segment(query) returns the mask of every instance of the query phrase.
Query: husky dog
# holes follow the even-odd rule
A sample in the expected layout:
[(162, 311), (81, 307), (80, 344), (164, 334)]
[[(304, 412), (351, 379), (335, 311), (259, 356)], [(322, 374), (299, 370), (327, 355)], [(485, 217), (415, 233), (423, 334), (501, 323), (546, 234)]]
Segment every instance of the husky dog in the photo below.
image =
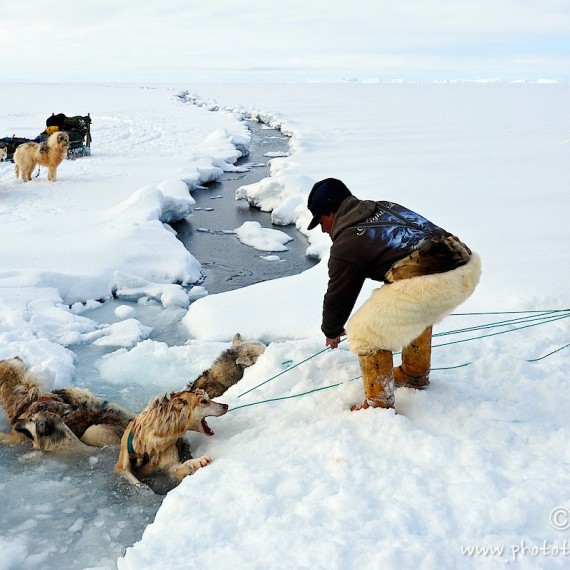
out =
[(30, 181), (34, 169), (37, 164), (48, 167), (48, 179), (55, 182), (57, 178), (57, 168), (62, 161), (66, 157), (69, 144), (69, 135), (65, 132), (57, 131), (49, 136), (47, 140), (40, 143), (30, 142), (24, 143), (18, 146), (14, 154), (15, 172), (16, 178), (21, 177), (24, 182)]
[(160, 470), (165, 472), (178, 482), (186, 476), (211, 463), (211, 458), (207, 455), (181, 462), (180, 455), (184, 432), (191, 430), (210, 436), (214, 434), (204, 419), (209, 416), (221, 416), (229, 410), (227, 405), (211, 401), (206, 393), (201, 390), (192, 391), (184, 390), (156, 397), (147, 406), (127, 427), (122, 438), (119, 457), (114, 470), (133, 485), (142, 486), (139, 478)]
[(26, 419), (17, 419), (12, 423), (13, 430), (31, 440), (35, 449), (40, 449), (44, 451), (83, 451), (91, 449), (91, 447), (83, 443), (71, 430), (64, 422), (60, 416), (51, 412), (44, 411), (37, 413)]
[(0, 143), (0, 163), (6, 160), (8, 152), (6, 146), (2, 143)]
[(12, 427), (12, 434), (0, 434), (0, 440), (7, 442), (21, 442), (24, 436), (31, 439), (35, 448), (50, 451), (78, 448), (85, 444), (90, 446), (119, 445), (124, 430), (135, 415), (116, 404), (102, 400), (85, 389), (74, 387), (65, 388), (51, 392), (44, 392), (40, 384), (19, 357), (0, 361), (0, 404), (5, 410)]
[(243, 378), (245, 368), (254, 365), (259, 357), (266, 350), (266, 345), (259, 341), (243, 341), (239, 333), (234, 336), (231, 348), (226, 350), (216, 359), (211, 367), (200, 374), (200, 376), (192, 382), (188, 382), (187, 389), (193, 391), (197, 389), (201, 389), (205, 391), (211, 399), (218, 397)]

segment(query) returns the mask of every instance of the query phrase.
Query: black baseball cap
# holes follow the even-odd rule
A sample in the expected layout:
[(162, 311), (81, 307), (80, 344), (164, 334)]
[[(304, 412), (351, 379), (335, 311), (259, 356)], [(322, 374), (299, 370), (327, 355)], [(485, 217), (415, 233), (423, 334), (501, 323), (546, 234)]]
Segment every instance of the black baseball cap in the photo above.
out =
[(342, 181), (334, 178), (327, 178), (314, 184), (308, 198), (308, 202), (307, 207), (314, 216), (306, 229), (312, 229), (318, 225), (321, 214), (326, 213), (336, 212), (343, 200), (352, 195), (350, 191)]

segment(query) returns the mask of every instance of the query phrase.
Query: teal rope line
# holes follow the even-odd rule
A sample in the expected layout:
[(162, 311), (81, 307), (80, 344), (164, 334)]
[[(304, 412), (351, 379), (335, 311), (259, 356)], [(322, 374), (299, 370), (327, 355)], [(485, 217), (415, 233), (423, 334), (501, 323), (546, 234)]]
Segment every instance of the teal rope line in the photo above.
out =
[(484, 330), (493, 328), (504, 327), (512, 325), (520, 324), (524, 322), (538, 322), (539, 325), (543, 322), (550, 322), (550, 320), (556, 320), (563, 317), (570, 316), (570, 312), (561, 315), (557, 313), (548, 313), (543, 313), (539, 315), (532, 315), (490, 323), (469, 327), (436, 333), (432, 336), (437, 337), (466, 332), (470, 332), (478, 330)]
[[(268, 399), (256, 402), (245, 404), (231, 408), (227, 411), (234, 411), (238, 409), (253, 406), (264, 403), (268, 403), (283, 400), (291, 399), (307, 395), (313, 393), (323, 391), (340, 386), (345, 382), (338, 382), (338, 383), (318, 388), (313, 389), (303, 392), (287, 396), (280, 397)], [(362, 377), (358, 376), (350, 379), (346, 382), (351, 382)]]
[(452, 313), (448, 316), (465, 316), (488, 315), (497, 315), (516, 314), (539, 313), (569, 312), (570, 308), (564, 309), (548, 309), (536, 310), (514, 311), (505, 311), (483, 312), (474, 312), (456, 313)]
[(570, 347), (570, 343), (569, 343), (553, 351), (542, 356), (542, 357), (531, 359), (526, 360), (526, 362), (530, 362), (530, 363), (539, 361), (560, 351), (569, 347)]
[[(229, 409), (229, 411), (234, 411), (243, 408), (254, 406), (261, 404), (268, 403), (300, 397), (314, 393), (334, 388), (341, 386), (345, 382), (340, 382), (331, 385), (322, 387), (291, 395), (263, 400), (234, 407)], [(526, 360), (528, 362), (535, 362), (541, 360), (566, 348), (570, 347), (570, 343), (569, 343), (539, 358)], [(473, 363), (468, 362), (458, 365), (446, 367), (432, 368), (432, 370), (450, 370), (468, 366)], [(348, 380), (347, 382), (351, 382), (362, 377), (358, 376)]]
[[(559, 309), (561, 310), (537, 311), (518, 311), (483, 313), (465, 313), (462, 315), (507, 314), (540, 313), (538, 316), (534, 314), (526, 317), (493, 323), (489, 323), (482, 325), (438, 333), (433, 334), (434, 337), (445, 336), (452, 334), (456, 334), (478, 330), (485, 330), (489, 328), (495, 328), (499, 326), (507, 326), (525, 321), (530, 324), (488, 334), (435, 345), (432, 348), (451, 345), (512, 332), (555, 321), (570, 317), (570, 309)], [(329, 350), (329, 347), (326, 348), (283, 370), (257, 385), (238, 395), (238, 399), (302, 364)], [(457, 366), (435, 369), (432, 370), (441, 370), (458, 368), (472, 364), (469, 362)], [(247, 404), (239, 407), (245, 407), (255, 404)], [(278, 398), (267, 401), (275, 401), (280, 399)], [(560, 350), (567, 347), (562, 347), (556, 351)], [(347, 339), (343, 339), (339, 342), (343, 342)], [(541, 357), (542, 359), (551, 354)], [(285, 398), (296, 397), (294, 396), (289, 396)], [(456, 313), (455, 316), (463, 314)], [(561, 315), (558, 313), (565, 313)], [(393, 354), (400, 354), (396, 352)]]
[(438, 347), (451, 345), (472, 340), (476, 340), (489, 337), (516, 331), (521, 330), (549, 322), (552, 322), (566, 318), (568, 318), (570, 315), (564, 315), (562, 316), (558, 316), (554, 318), (536, 323), (529, 324), (519, 327), (514, 328), (504, 331), (500, 331), (479, 336), (475, 337), (471, 337), (466, 339), (462, 339), (436, 345), (433, 345), (433, 348)]
[[(238, 395), (238, 399), (239, 398), (262, 386), (272, 380), (287, 372), (324, 352), (329, 350), (328, 345), (326, 348), (316, 353), (293, 365), (280, 372), (261, 383), (242, 393)], [(339, 342), (344, 342), (345, 339), (343, 339)]]
[[(317, 388), (291, 395), (267, 399), (238, 406), (230, 408), (228, 411), (234, 411), (239, 409), (258, 405), (268, 403), (296, 398), (341, 386), (345, 382), (339, 382), (334, 384)], [(431, 370), (445, 370), (459, 368), (472, 364), (468, 362), (460, 365), (448, 367), (434, 368)], [(360, 378), (362, 376), (357, 376), (345, 381), (347, 382), (351, 382)]]
[[(472, 364), (471, 362), (467, 362), (462, 364), (444, 367), (433, 367), (432, 366), (431, 371), (435, 371), (448, 370), (456, 369), (468, 366)], [(351, 382), (357, 379), (361, 378), (361, 375), (358, 376), (350, 379), (347, 381)], [(339, 385), (343, 383), (339, 384), (335, 384), (334, 386), (338, 386)], [(393, 353), (396, 354), (400, 354), (398, 353)]]
[(438, 370), (449, 370), (456, 369), (468, 366), (472, 364), (471, 362), (467, 362), (462, 364), (453, 366), (443, 367), (431, 368), (431, 371)]
[(235, 410), (252, 406), (264, 403), (268, 403), (283, 400), (299, 397), (313, 393), (340, 386), (344, 383), (342, 382), (331, 385), (314, 389), (304, 392), (287, 396), (279, 397), (246, 404), (230, 408), (229, 411), (235, 411)]
[[(291, 395), (273, 398), (250, 403), (230, 408), (229, 411), (234, 411), (243, 408), (254, 406), (261, 404), (296, 398), (341, 386), (345, 382), (341, 382), (322, 387)], [(570, 343), (538, 358), (526, 360), (526, 362), (535, 362), (541, 360), (566, 348), (570, 347)], [(444, 367), (432, 368), (432, 370), (449, 370), (456, 369), (468, 366), (472, 364), (472, 361), (458, 365)], [(351, 382), (362, 377), (358, 376), (348, 380), (347, 382)]]

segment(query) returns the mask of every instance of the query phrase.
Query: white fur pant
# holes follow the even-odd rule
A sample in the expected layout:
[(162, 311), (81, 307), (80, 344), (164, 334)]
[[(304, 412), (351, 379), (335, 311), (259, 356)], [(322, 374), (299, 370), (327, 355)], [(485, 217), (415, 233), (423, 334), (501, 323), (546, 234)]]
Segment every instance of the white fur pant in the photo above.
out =
[(346, 330), (351, 352), (358, 354), (369, 354), (382, 349), (396, 351), (407, 345), (421, 334), (426, 328), (440, 321), (471, 295), (479, 281), (481, 272), (481, 262), (479, 256), (474, 253), (468, 263), (456, 269), (443, 273), (414, 277), (381, 286), (373, 291), (370, 297), (354, 314), (347, 323)]

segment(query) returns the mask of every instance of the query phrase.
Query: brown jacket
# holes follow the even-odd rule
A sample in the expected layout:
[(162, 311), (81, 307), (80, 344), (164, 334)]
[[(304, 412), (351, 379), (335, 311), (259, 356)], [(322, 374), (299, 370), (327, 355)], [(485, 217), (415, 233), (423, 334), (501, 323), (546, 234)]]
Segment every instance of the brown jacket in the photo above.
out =
[[(343, 201), (336, 214), (331, 233), (332, 243), (328, 267), (329, 281), (323, 304), (322, 332), (329, 338), (334, 338), (342, 334), (346, 322), (351, 313), (366, 278), (382, 282), (388, 282), (414, 276), (448, 271), (463, 264), (469, 259), (470, 250), (449, 233), (413, 211), (393, 202), (360, 200), (352, 195)], [(449, 240), (454, 242), (451, 248), (448, 244)], [(455, 243), (460, 244), (458, 254)]]

